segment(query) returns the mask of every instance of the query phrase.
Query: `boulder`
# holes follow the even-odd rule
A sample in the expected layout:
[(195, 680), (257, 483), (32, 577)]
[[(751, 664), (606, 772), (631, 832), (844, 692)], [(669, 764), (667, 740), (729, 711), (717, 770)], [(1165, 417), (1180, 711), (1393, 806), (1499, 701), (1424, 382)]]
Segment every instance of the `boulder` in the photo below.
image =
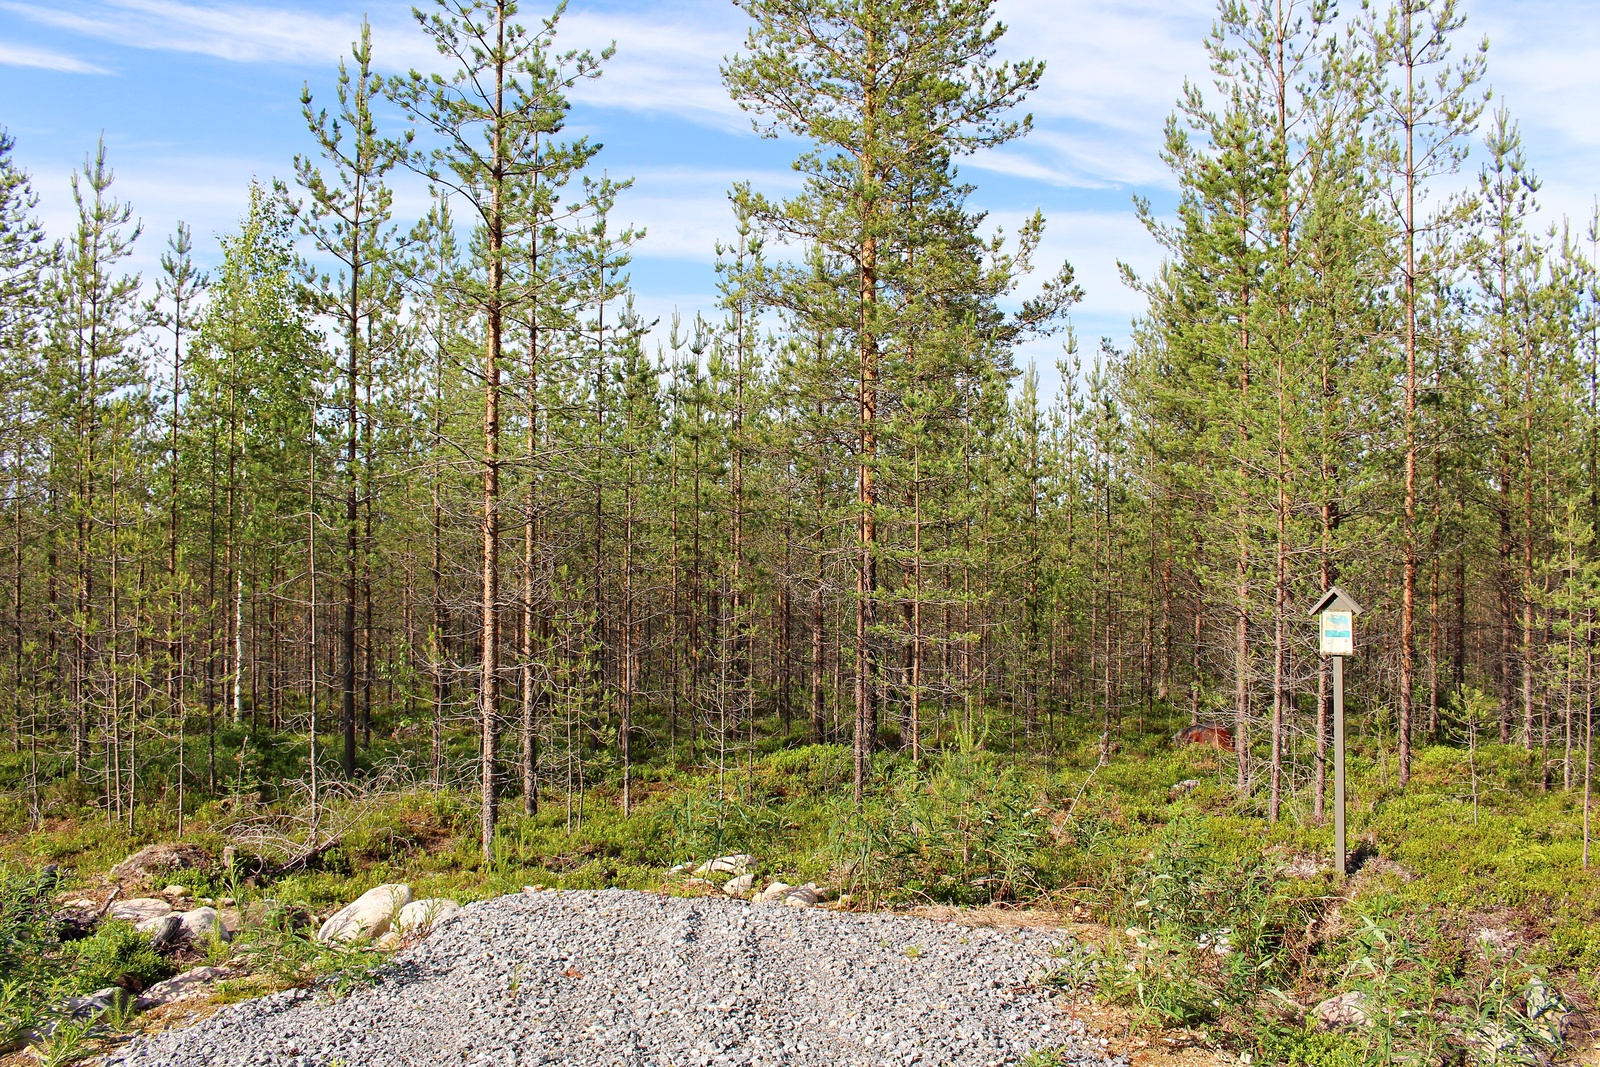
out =
[(190, 892), (185, 886), (173, 884), (167, 886), (161, 890), (159, 895), (169, 900), (176, 901), (184, 899), (190, 896)]
[(180, 919), (183, 937), (196, 944), (206, 942), (215, 937), (225, 941), (231, 939), (231, 935), (223, 925), (218, 911), (214, 907), (204, 906), (181, 913)]
[(137, 1010), (143, 1011), (169, 1004), (209, 995), (211, 988), (217, 980), (228, 976), (228, 972), (223, 968), (204, 966), (194, 968), (150, 987), (137, 998), (134, 1005)]
[(724, 893), (735, 898), (741, 898), (750, 893), (753, 888), (755, 876), (749, 872), (730, 879), (723, 887)]
[(1200, 780), (1191, 778), (1180, 781), (1169, 788), (1169, 797), (1174, 800), (1178, 799), (1197, 789), (1201, 784)]
[(694, 874), (702, 876), (717, 873), (725, 873), (737, 876), (745, 874), (754, 861), (754, 857), (748, 854), (733, 854), (717, 857), (695, 869)]
[(130, 996), (127, 991), (119, 987), (113, 986), (97, 990), (84, 996), (68, 998), (64, 1005), (67, 1014), (74, 1020), (84, 1020), (93, 1019), (124, 1004)]
[(803, 886), (790, 889), (783, 895), (782, 902), (785, 906), (794, 907), (810, 907), (820, 902), (823, 898), (823, 892), (813, 883), (808, 883)]
[(184, 941), (182, 914), (171, 914), (162, 919), (151, 940), (152, 948), (159, 952), (165, 952), (178, 946)]
[(394, 930), (401, 935), (428, 933), (432, 928), (456, 915), (461, 910), (456, 901), (445, 898), (427, 898), (409, 903), (400, 909), (394, 921)]
[(794, 887), (780, 881), (774, 881), (765, 889), (756, 895), (754, 899), (754, 903), (768, 903), (780, 900)]
[(1317, 1028), (1324, 1030), (1351, 1029), (1373, 1025), (1367, 994), (1360, 991), (1348, 991), (1320, 1002), (1313, 1010)]
[(696, 865), (692, 862), (679, 863), (668, 869), (668, 876), (677, 876), (692, 873)]
[(171, 904), (165, 900), (157, 898), (134, 898), (129, 900), (113, 901), (106, 912), (108, 919), (132, 923), (136, 929), (143, 933), (153, 933), (158, 929), (164, 919), (174, 911)]
[(186, 844), (154, 844), (141, 849), (111, 869), (110, 876), (115, 880), (136, 883), (148, 882), (156, 875), (163, 875), (173, 870), (203, 868), (210, 865), (210, 855), (198, 846)]
[(362, 938), (376, 938), (387, 932), (397, 913), (414, 899), (410, 885), (390, 883), (378, 886), (368, 891), (325, 921), (316, 935), (319, 942), (346, 942)]
[(400, 934), (395, 929), (391, 929), (373, 942), (373, 948), (383, 951), (393, 951), (401, 947), (403, 942)]

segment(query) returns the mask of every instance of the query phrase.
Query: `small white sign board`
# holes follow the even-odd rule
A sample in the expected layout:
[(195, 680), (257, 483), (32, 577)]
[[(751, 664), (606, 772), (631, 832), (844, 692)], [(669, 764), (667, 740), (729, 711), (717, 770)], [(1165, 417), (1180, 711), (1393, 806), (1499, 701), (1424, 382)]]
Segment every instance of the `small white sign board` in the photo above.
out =
[(1346, 610), (1325, 610), (1320, 615), (1320, 655), (1325, 656), (1353, 656), (1353, 612)]

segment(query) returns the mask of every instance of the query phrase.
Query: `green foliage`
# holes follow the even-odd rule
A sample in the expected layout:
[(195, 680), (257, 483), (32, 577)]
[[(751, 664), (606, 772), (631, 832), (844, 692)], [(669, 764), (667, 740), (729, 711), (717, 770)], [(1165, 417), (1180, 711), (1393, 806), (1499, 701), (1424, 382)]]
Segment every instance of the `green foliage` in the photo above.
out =
[(1045, 893), (1049, 858), (1043, 846), (1045, 823), (1035, 789), (1018, 769), (969, 743), (931, 759), (925, 771), (908, 765), (887, 768), (885, 784), (857, 811), (847, 797), (839, 796), (832, 805), (830, 855), (843, 870), (851, 889), (870, 901), (889, 903), (924, 901), (964, 904), (1035, 899)]
[(92, 1032), (96, 1025), (96, 1020), (71, 1021), (64, 1020), (56, 1022), (47, 1035), (30, 1046), (41, 1067), (64, 1067), (87, 1058), (93, 1050)]
[(1321, 1031), (1308, 1025), (1300, 1027), (1264, 1027), (1258, 1046), (1265, 1062), (1290, 1067), (1366, 1067), (1381, 1062), (1374, 1059), (1367, 1044), (1350, 1035)]
[(112, 985), (141, 990), (173, 974), (173, 965), (150, 947), (149, 937), (139, 932), (129, 923), (112, 921), (101, 924), (90, 937), (65, 944), (63, 956), (73, 984), (78, 992), (86, 992)]
[(56, 883), (35, 869), (0, 860), (0, 1050), (18, 1042), (42, 1017), (44, 1012), (64, 988), (60, 975), (50, 964), (50, 954), (56, 945), (56, 926), (50, 915), (50, 894)]

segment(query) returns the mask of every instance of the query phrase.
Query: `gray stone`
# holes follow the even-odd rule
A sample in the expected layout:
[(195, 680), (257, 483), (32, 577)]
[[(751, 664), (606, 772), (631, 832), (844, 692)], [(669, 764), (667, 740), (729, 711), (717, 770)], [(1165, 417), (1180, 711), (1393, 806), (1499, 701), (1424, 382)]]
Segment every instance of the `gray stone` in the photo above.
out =
[(398, 912), (414, 899), (410, 885), (391, 883), (378, 886), (364, 894), (332, 916), (318, 929), (317, 940), (323, 942), (347, 942), (362, 938), (375, 938), (387, 932)]
[(162, 920), (172, 913), (174, 909), (168, 901), (157, 898), (135, 898), (113, 902), (106, 912), (107, 917), (112, 920), (130, 922), (140, 933), (154, 933), (160, 926)]
[(426, 934), (433, 928), (455, 916), (461, 909), (456, 901), (445, 898), (428, 898), (412, 901), (400, 909), (394, 921), (394, 929), (399, 935)]
[(1176, 800), (1199, 788), (1201, 782), (1197, 779), (1187, 779), (1175, 783), (1169, 790), (1169, 798)]
[(793, 887), (781, 881), (774, 881), (765, 889), (756, 895), (754, 899), (754, 903), (768, 903), (781, 900)]
[(159, 952), (164, 952), (176, 947), (184, 941), (183, 923), (181, 914), (170, 914), (160, 920), (160, 924), (153, 934), (151, 941), (152, 947)]
[(64, 1006), (68, 1015), (75, 1020), (93, 1019), (104, 1013), (115, 1009), (126, 1003), (131, 996), (127, 991), (119, 987), (112, 986), (97, 990), (87, 995), (69, 998)]
[(149, 987), (135, 1000), (135, 1009), (142, 1011), (177, 1002), (208, 996), (214, 983), (230, 973), (223, 968), (207, 966), (197, 967)]
[(218, 911), (214, 907), (204, 906), (181, 913), (182, 935), (197, 945), (207, 942), (215, 936), (225, 941), (231, 939), (231, 935), (222, 924)]
[(1360, 991), (1347, 991), (1320, 1003), (1312, 1010), (1318, 1029), (1326, 1030), (1349, 1029), (1373, 1026), (1368, 996)]
[(717, 857), (696, 868), (694, 873), (701, 876), (716, 873), (725, 873), (737, 876), (745, 874), (754, 861), (754, 857), (748, 854), (732, 854)]
[(813, 883), (808, 883), (803, 886), (792, 888), (785, 893), (781, 901), (784, 905), (790, 907), (810, 907), (820, 902), (824, 896), (821, 890)]

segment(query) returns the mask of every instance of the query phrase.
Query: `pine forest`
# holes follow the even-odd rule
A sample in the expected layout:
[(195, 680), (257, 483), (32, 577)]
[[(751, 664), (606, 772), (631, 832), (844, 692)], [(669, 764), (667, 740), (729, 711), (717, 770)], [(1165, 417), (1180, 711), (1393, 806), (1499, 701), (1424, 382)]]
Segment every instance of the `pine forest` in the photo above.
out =
[[(414, 21), (440, 72), (392, 75), (365, 27), (340, 64), (304, 90), (302, 151), (249, 189), (248, 212), (220, 236), (144, 233), (102, 138), (71, 178), (74, 226), (47, 233), (12, 134), (0, 134), (0, 831), (17, 900), (33, 860), (91, 869), (152, 841), (228, 845), (228, 876), (316, 903), (421, 870), (479, 896), (524, 884), (643, 886), (645, 868), (747, 851), (871, 907), (936, 903), (1081, 907), (1116, 943), (1061, 972), (1155, 1027), (1211, 1026), (1209, 1042), (1286, 1063), (1550, 1063), (1580, 1054), (1600, 971), (1600, 887), (1591, 868), (1593, 733), (1600, 664), (1600, 215), (1551, 223), (1515, 116), (1489, 91), (1494, 52), (1455, 0), (1220, 0), (1205, 54), (1166, 121), (1161, 160), (1176, 208), (1133, 202), (1161, 265), (1121, 275), (1145, 306), (1123, 342), (1074, 330), (1081, 279), (1044, 253), (1044, 215), (1005, 232), (986, 215), (975, 155), (1027, 138), (1047, 56), (1015, 61), (993, 0), (737, 0), (749, 36), (721, 65), (722, 87), (759, 133), (793, 146), (793, 185), (732, 184), (717, 248), (717, 302), (657, 319), (638, 310), (630, 279), (635, 185), (567, 121), (573, 104), (627, 57), (566, 44), (562, 11), (501, 0), (431, 0)], [(1328, 869), (1334, 801), (1334, 680), (1311, 609), (1335, 585), (1361, 606), (1344, 680), (1353, 874)], [(1229, 916), (1248, 967), (1218, 975), (1122, 937), (1192, 922), (1172, 896)], [(1347, 985), (1359, 958), (1437, 983), (1371, 979), (1370, 996), (1433, 1009), (1350, 1032), (1300, 1022), (1310, 1003)], [(1521, 955), (1441, 949), (1461, 929), (1521, 924)], [(1270, 873), (1298, 855), (1322, 857), (1308, 883)], [(1369, 925), (1328, 934), (1333, 898)], [(1138, 959), (1151, 976), (1136, 989), (1107, 962)], [(133, 273), (129, 256), (154, 241), (160, 270)], [(399, 187), (427, 189), (425, 213), (403, 213)]]

